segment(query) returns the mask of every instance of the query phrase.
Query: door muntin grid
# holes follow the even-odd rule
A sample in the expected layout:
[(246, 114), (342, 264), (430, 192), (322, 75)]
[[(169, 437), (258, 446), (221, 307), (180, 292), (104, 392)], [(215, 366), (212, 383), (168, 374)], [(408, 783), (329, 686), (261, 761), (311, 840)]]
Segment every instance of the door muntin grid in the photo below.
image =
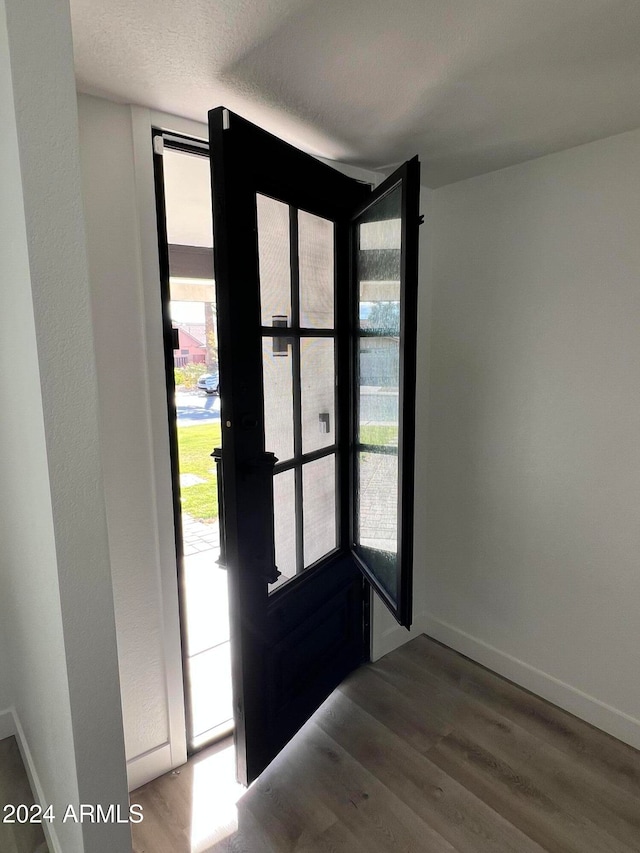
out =
[(398, 560), (399, 530), (399, 443), (402, 415), (399, 405), (401, 380), (400, 363), (400, 336), (402, 257), (402, 186), (398, 183), (359, 217), (355, 224), (355, 381), (356, 441), (354, 451), (354, 483), (355, 489), (354, 548), (366, 562), (393, 607), (397, 607), (399, 595)]
[[(338, 495), (339, 455), (337, 445), (337, 412), (335, 304), (335, 228), (334, 223), (262, 194), (256, 194), (256, 211), (263, 353), (262, 371), (266, 452), (274, 452), (278, 458), (274, 471), (274, 528), (276, 563), (281, 574), (268, 588), (270, 595), (336, 551), (339, 540)], [(278, 383), (272, 388), (269, 380), (277, 377)]]

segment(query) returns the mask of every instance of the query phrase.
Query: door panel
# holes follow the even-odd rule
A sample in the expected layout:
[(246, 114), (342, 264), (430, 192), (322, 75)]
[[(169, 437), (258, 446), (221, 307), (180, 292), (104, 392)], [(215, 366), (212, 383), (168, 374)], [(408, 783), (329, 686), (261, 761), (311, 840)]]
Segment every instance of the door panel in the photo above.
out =
[[(367, 470), (358, 455), (372, 456), (377, 463), (402, 460), (402, 450), (389, 431), (369, 430), (374, 445), (368, 446), (364, 422), (356, 441), (354, 403), (363, 396), (354, 390), (355, 342), (369, 333), (353, 323), (355, 296), (351, 283), (354, 231), (376, 244), (363, 258), (378, 269), (369, 279), (378, 283), (381, 263), (394, 264), (393, 273), (403, 303), (406, 244), (404, 229), (397, 249), (397, 228), (390, 199), (371, 207), (382, 196), (268, 134), (221, 107), (209, 114), (213, 198), (222, 421), (224, 438), (222, 454), (226, 556), (229, 577), (232, 659), (238, 779), (246, 784), (254, 779), (335, 687), (369, 655), (369, 585), (363, 574), (376, 580), (375, 562), (389, 554), (380, 543), (380, 524), (368, 534), (362, 508), (374, 518), (380, 496), (389, 494), (372, 480), (356, 505), (354, 485)], [(401, 601), (404, 619), (409, 618), (403, 578), (394, 562), (381, 589), (389, 601)], [(405, 523), (400, 498), (389, 512), (394, 533)], [(398, 388), (403, 384), (402, 346), (392, 356)], [(407, 210), (406, 186), (400, 180), (400, 212)], [(396, 416), (395, 430), (406, 448), (405, 431)], [(407, 482), (395, 477), (404, 498)], [(401, 306), (400, 335), (406, 329)]]
[[(282, 622), (282, 629), (266, 654), (267, 725), (271, 734), (269, 748), (272, 753), (267, 762), (281, 749), (308, 719), (330, 693), (346, 676), (363, 662), (362, 635), (363, 606), (362, 579), (350, 560), (338, 556), (330, 565), (327, 578), (318, 572), (305, 576), (305, 584), (295, 593), (295, 601), (289, 602), (284, 599), (274, 602), (272, 617), (274, 622)], [(292, 589), (286, 589), (287, 596), (291, 593)]]
[(353, 535), (354, 551), (364, 573), (398, 621), (409, 629), (411, 622), (413, 511), (413, 470), (415, 435), (415, 366), (417, 291), (417, 255), (419, 216), (419, 164), (415, 157), (399, 169), (380, 186), (352, 220), (352, 241), (356, 319), (354, 325), (356, 438), (354, 457), (354, 516)]

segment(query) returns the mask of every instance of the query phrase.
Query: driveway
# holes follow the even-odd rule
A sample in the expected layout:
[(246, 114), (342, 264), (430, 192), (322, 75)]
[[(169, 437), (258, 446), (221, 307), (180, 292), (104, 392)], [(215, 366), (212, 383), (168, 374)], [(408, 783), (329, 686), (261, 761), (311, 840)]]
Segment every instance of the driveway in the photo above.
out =
[[(193, 425), (220, 420), (220, 399), (218, 395), (208, 395), (203, 391), (176, 392), (177, 421), (179, 426)], [(361, 387), (361, 423), (382, 424), (397, 423), (398, 415), (398, 389), (389, 389), (372, 386)]]
[(175, 396), (178, 426), (190, 426), (220, 420), (220, 399), (218, 395), (209, 395), (202, 391), (181, 392), (177, 391)]

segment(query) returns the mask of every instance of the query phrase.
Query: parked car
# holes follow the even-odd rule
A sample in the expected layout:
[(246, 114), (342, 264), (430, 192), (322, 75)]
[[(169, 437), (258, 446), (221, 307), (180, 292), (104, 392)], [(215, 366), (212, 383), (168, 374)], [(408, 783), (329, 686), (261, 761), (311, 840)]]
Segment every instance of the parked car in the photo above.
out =
[(217, 374), (208, 373), (200, 376), (197, 381), (197, 387), (199, 390), (203, 390), (208, 394), (219, 394), (219, 378)]

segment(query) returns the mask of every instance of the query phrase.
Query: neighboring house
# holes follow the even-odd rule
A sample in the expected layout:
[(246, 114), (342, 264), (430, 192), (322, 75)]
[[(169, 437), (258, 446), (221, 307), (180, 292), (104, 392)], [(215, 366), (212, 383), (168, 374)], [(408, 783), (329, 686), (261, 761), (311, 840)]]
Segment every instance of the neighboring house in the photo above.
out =
[(205, 346), (206, 340), (206, 327), (205, 323), (198, 323), (174, 322), (174, 326), (177, 326), (192, 336), (198, 341), (202, 342), (202, 346)]
[(397, 340), (390, 337), (382, 336), (380, 337), (369, 337), (362, 345), (360, 351), (360, 385), (367, 386), (398, 387), (399, 365), (399, 356)]
[[(496, 63), (520, 60), (519, 45), (537, 43), (531, 26), (519, 40), (480, 9), (470, 37), (460, 37), (463, 16), (474, 14), (472, 3), (465, 10), (443, 15), (455, 55), (469, 47), (469, 57), (449, 74), (447, 49), (424, 48), (417, 32), (406, 55), (400, 33), (392, 51), (349, 52), (356, 27), (322, 43), (343, 52), (339, 63), (307, 63), (314, 88), (327, 78), (327, 103), (336, 122), (364, 121), (371, 144), (398, 131), (411, 155), (419, 109), (446, 129), (454, 105), (462, 106), (481, 149), (465, 174), (444, 169), (423, 187), (417, 412), (414, 628), (409, 635), (375, 611), (374, 654), (382, 654), (421, 630), (639, 748), (640, 706), (637, 684), (640, 527), (638, 523), (640, 394), (640, 288), (640, 129), (640, 113), (631, 105), (625, 125), (588, 135), (561, 152), (540, 135), (537, 114), (501, 160), (491, 146), (500, 99), (488, 100), (491, 90), (523, 99), (516, 121), (555, 66), (543, 52), (558, 43), (541, 24), (541, 57), (507, 77)], [(70, 17), (64, 1), (0, 0), (0, 110), (3, 116), (0, 210), (0, 398), (0, 737), (17, 731), (39, 797), (63, 813), (67, 803), (127, 803), (127, 789), (182, 763), (186, 755), (167, 414), (150, 133), (154, 123), (185, 134), (205, 136), (206, 127), (143, 107), (75, 93)], [(630, 51), (609, 74), (603, 43), (595, 27), (590, 49), (567, 51), (566, 62), (576, 73), (572, 97), (551, 105), (558, 124), (583, 92), (596, 114), (598, 93), (606, 90), (605, 126), (626, 89), (635, 97), (637, 34), (628, 27)], [(130, 853), (128, 826), (60, 823), (54, 853)], [(290, 45), (306, 65), (308, 52), (288, 31), (268, 28), (259, 47), (242, 43), (249, 65), (236, 90), (260, 98), (261, 59)], [(384, 125), (365, 97), (355, 110), (348, 92), (369, 77), (396, 109)], [(414, 62), (423, 55), (440, 64), (451, 87), (444, 93), (431, 88), (439, 76), (410, 78)], [(356, 131), (333, 143), (317, 132), (308, 147), (355, 159)], [(154, 59), (142, 53), (149, 80), (130, 101), (145, 104), (162, 88)], [(113, 55), (114, 76), (127, 77), (136, 52), (136, 38)], [(295, 137), (308, 90), (301, 89), (295, 108), (283, 108), (283, 123)], [(336, 13), (336, 4), (302, 4), (285, 22), (294, 29), (304, 14)], [(482, 53), (493, 29), (503, 36), (505, 50)], [(569, 17), (579, 4), (544, 4), (543, 18), (556, 8)], [(385, 55), (407, 79), (386, 80)], [(470, 79), (484, 85), (485, 101), (470, 98)], [(16, 366), (12, 345), (20, 328), (22, 357)], [(444, 157), (434, 138), (429, 165)], [(273, 116), (277, 100), (265, 100), (264, 116)], [(390, 163), (375, 151), (361, 162)], [(361, 5), (362, 24), (379, 20)], [(290, 85), (303, 84), (285, 63)], [(602, 4), (605, 15), (627, 4)], [(536, 4), (516, 4), (534, 17)], [(182, 58), (170, 57), (178, 75)]]
[(197, 338), (182, 324), (173, 323), (173, 328), (178, 330), (178, 347), (174, 352), (174, 367), (183, 367), (191, 363), (202, 364), (206, 364), (206, 345), (202, 340)]

